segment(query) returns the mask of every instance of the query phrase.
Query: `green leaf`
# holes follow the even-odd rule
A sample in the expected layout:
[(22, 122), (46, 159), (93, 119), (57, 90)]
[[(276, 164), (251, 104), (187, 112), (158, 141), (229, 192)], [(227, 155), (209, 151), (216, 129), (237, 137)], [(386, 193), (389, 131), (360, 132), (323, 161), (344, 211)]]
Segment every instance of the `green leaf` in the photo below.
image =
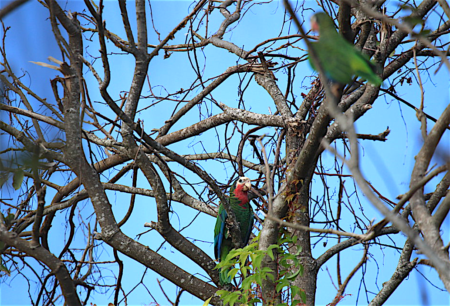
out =
[(229, 304), (229, 302), (232, 296), (231, 297), (231, 293), (223, 297), (223, 304), (225, 305)]
[(247, 259), (249, 254), (248, 253), (244, 253), (240, 255), (239, 258), (239, 262), (243, 265), (245, 264), (246, 260)]
[(297, 300), (293, 300), (292, 305), (297, 305), (306, 303), (306, 295), (305, 291), (296, 286), (291, 286), (291, 295), (293, 298), (297, 296), (299, 296), (301, 299), (301, 301)]
[(263, 273), (271, 273), (274, 271), (272, 269), (268, 267), (264, 267), (261, 271)]
[(285, 261), (284, 257), (281, 261), (280, 259), (280, 262), (279, 262), (282, 267), (287, 268), (291, 266), (287, 261), (286, 259)]
[(267, 253), (269, 257), (273, 260), (274, 260), (274, 255), (272, 250), (274, 249), (278, 249), (279, 246), (277, 245), (270, 245), (267, 250)]
[(0, 272), (4, 272), (9, 276), (10, 276), (10, 272), (2, 263), (1, 257), (0, 259)]
[[(225, 305), (228, 304), (233, 305), (235, 301), (239, 298), (240, 293), (237, 291), (235, 292), (227, 292), (230, 294), (228, 294), (223, 297), (223, 301)], [(233, 301), (233, 304), (230, 304), (230, 301)]]
[(225, 290), (220, 290), (216, 291), (216, 294), (221, 296), (221, 298), (223, 294), (224, 295), (230, 293), (229, 291)]
[[(262, 286), (262, 273), (259, 273), (255, 274), (255, 281), (258, 285)], [(266, 278), (265, 276), (264, 279)]]
[(236, 275), (239, 270), (238, 268), (234, 268), (229, 271), (227, 276), (229, 276), (233, 279)]
[(403, 21), (410, 23), (412, 27), (413, 27), (418, 24), (423, 24), (424, 22), (421, 18), (413, 16), (408, 16), (402, 19), (405, 20)]
[(253, 276), (254, 275), (250, 276), (246, 278), (245, 277), (242, 283), (242, 288), (243, 290), (247, 290), (250, 289), (252, 283), (255, 277)]
[(293, 280), (300, 274), (302, 269), (299, 268), (298, 271), (291, 275), (287, 277), (287, 280), (291, 280), (291, 281)]
[(9, 178), (9, 173), (7, 172), (2, 172), (4, 171), (0, 172), (0, 187), (4, 185), (4, 184)]
[(13, 186), (15, 190), (17, 190), (21, 187), (24, 177), (24, 171), (21, 169), (17, 169), (14, 173), (13, 179), (13, 183), (12, 186)]
[(393, 57), (395, 54), (396, 49), (395, 49), (390, 53), (389, 57)]
[(293, 198), (297, 195), (295, 194), (291, 194), (287, 196), (286, 197), (285, 199), (286, 201), (288, 203), (292, 202)]
[[(298, 286), (291, 285), (290, 290), (291, 288), (291, 294), (292, 298), (293, 298), (298, 295), (300, 295), (301, 290), (300, 289)], [(294, 305), (295, 305), (295, 303), (291, 303)]]
[[(257, 250), (258, 246), (258, 243), (257, 242), (249, 244), (246, 248), (248, 248), (250, 250)], [(255, 237), (254, 240), (258, 238), (259, 237)]]
[[(292, 238), (292, 243), (295, 244), (296, 244), (298, 238), (295, 234)], [(299, 248), (301, 248), (300, 246)]]
[(300, 276), (303, 276), (304, 272), (304, 267), (301, 263), (299, 266)]
[(256, 252), (252, 252), (249, 257), (250, 257), (249, 261), (250, 265), (254, 266), (253, 263), (255, 260), (257, 256), (257, 253)]
[[(223, 292), (220, 293), (221, 298), (224, 302), (224, 305), (225, 303), (226, 305), (225, 300), (228, 301), (229, 301), (230, 297), (230, 295), (233, 293), (223, 290), (219, 290)], [(217, 294), (219, 294), (218, 292), (220, 291), (217, 291)]]
[(301, 290), (300, 292), (300, 296), (302, 300), (303, 303), (306, 303), (306, 294), (304, 290)]
[(279, 292), (285, 287), (290, 285), (289, 281), (285, 279), (281, 279), (276, 286), (276, 291)]
[(411, 11), (413, 13), (417, 11), (417, 8), (415, 7), (410, 4), (398, 3), (398, 7), (402, 10), (407, 11)]
[(229, 304), (232, 306), (234, 305), (237, 300), (238, 300), (240, 296), (237, 294), (234, 295), (233, 294), (229, 300)]
[(4, 217), (5, 225), (7, 227), (9, 227), (12, 223), (13, 219), (14, 221), (15, 215), (11, 213), (10, 213), (6, 216), (8, 217)]
[(241, 272), (244, 278), (247, 277), (247, 272), (249, 269), (250, 268), (246, 266), (242, 266), (244, 267), (241, 267)]
[(210, 297), (210, 298), (206, 300), (203, 304), (203, 306), (208, 306), (210, 301), (211, 300), (213, 296)]
[(254, 269), (259, 269), (261, 268), (261, 264), (263, 257), (264, 259), (265, 254), (263, 253), (258, 253), (260, 254), (256, 255), (254, 259), (252, 259), (252, 264)]
[(430, 35), (431, 33), (431, 31), (427, 29), (422, 30), (419, 34), (421, 36), (426, 37)]
[(279, 248), (279, 245), (275, 244), (273, 244), (269, 246), (267, 250), (270, 251), (268, 250), (277, 249)]
[(234, 249), (230, 251), (227, 256), (226, 259), (228, 262), (231, 258), (235, 258), (233, 257), (238, 256), (242, 249)]
[(254, 298), (248, 301), (248, 305), (254, 305), (262, 302), (261, 301), (261, 300), (257, 298)]
[(298, 275), (302, 276), (303, 274), (303, 269), (304, 271), (303, 265), (297, 265), (299, 266), (297, 272), (293, 273), (295, 274), (290, 275), (287, 277), (286, 277), (287, 279), (292, 281), (292, 280), (296, 279)]

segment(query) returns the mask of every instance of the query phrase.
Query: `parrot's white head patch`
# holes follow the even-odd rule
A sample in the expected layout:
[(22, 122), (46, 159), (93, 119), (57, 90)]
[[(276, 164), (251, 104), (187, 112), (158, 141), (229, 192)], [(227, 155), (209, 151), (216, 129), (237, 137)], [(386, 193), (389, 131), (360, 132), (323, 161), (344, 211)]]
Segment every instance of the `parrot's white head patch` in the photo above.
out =
[(319, 32), (319, 24), (317, 18), (317, 16), (315, 15), (313, 15), (310, 20), (311, 28), (311, 30), (315, 32)]
[(243, 186), (240, 189), (245, 192), (251, 189), (251, 182), (249, 178), (247, 177), (240, 177), (237, 181), (236, 188), (238, 185)]

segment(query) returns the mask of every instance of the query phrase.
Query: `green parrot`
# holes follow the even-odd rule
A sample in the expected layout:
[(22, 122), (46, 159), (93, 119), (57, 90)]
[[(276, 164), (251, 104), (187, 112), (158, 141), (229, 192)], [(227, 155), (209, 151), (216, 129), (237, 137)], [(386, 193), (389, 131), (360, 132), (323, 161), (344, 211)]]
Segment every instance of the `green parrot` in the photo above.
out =
[[(367, 80), (371, 83), (377, 86), (382, 85), (382, 80), (374, 71), (374, 66), (366, 55), (363, 54), (341, 36), (337, 31), (332, 20), (327, 14), (320, 12), (312, 16), (311, 21), (311, 27), (313, 31), (319, 32), (319, 41), (311, 43), (311, 47), (314, 51), (326, 76), (331, 80), (343, 84), (347, 84), (351, 82), (354, 75), (359, 76)], [(310, 52), (309, 61), (311, 66), (314, 70), (318, 70), (314, 66)]]
[[(235, 215), (240, 228), (242, 243), (242, 245), (247, 245), (253, 227), (254, 219), (253, 211), (249, 201), (248, 191), (250, 190), (251, 186), (250, 178), (245, 177), (241, 177), (234, 182), (230, 189), (229, 203)], [(220, 203), (217, 218), (214, 230), (214, 253), (219, 262), (225, 260), (228, 254), (234, 247), (231, 236), (225, 222), (227, 217), (227, 213), (222, 204)], [(222, 269), (219, 274), (220, 285), (231, 284), (231, 277), (228, 276), (229, 269)]]

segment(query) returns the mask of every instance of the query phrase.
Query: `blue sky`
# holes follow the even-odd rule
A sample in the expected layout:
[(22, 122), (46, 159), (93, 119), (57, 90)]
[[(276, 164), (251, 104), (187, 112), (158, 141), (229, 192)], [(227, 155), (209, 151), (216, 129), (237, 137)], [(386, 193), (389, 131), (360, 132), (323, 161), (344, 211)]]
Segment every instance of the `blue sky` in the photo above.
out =
[[(381, 192), (393, 200), (408, 190), (413, 158), (420, 148), (419, 124), (414, 111), (389, 96), (379, 98), (373, 109), (356, 123), (358, 133), (377, 134), (389, 127), (391, 132), (386, 143), (373, 143), (369, 141), (361, 141), (362, 170), (368, 180)], [(61, 58), (51, 30), (47, 11), (34, 1), (26, 4), (4, 20), (6, 25), (11, 26), (6, 41), (7, 50), (11, 55), (9, 60), (17, 74), (26, 73), (25, 84), (44, 97), (53, 98), (49, 82), (58, 72), (29, 63), (35, 61), (47, 62), (47, 56)], [(248, 50), (263, 40), (277, 35), (282, 21), (283, 9), (280, 2), (276, 1), (269, 5), (254, 6), (232, 33), (226, 34), (224, 38)], [(170, 59), (164, 61), (162, 53), (150, 64), (149, 79), (154, 91), (173, 91), (189, 86), (193, 72), (185, 54), (172, 54)], [(171, 203), (176, 213), (171, 220), (175, 228), (183, 228), (196, 218), (194, 224), (183, 231), (186, 236), (196, 240), (196, 244), (213, 257), (212, 236), (215, 219), (206, 215), (197, 216), (196, 212), (179, 203)], [(417, 272), (413, 272), (388, 301), (388, 305), (420, 305), (420, 288), (429, 289), (429, 305), (449, 305), (449, 294), (434, 288), (420, 277)], [(372, 253), (376, 256), (368, 261), (366, 278), (368, 291), (376, 293), (395, 268), (398, 258), (396, 251), (388, 248), (372, 247)], [(155, 26), (163, 38), (190, 10), (189, 1), (152, 1)], [(437, 118), (449, 101), (448, 71), (443, 67), (432, 81), (425, 78), (425, 111)], [(112, 56), (112, 81), (109, 92), (115, 98), (130, 87), (135, 59), (128, 55)], [(147, 230), (142, 224), (156, 220), (156, 209), (152, 198), (137, 196), (135, 212), (129, 222), (121, 229), (132, 238)], [(204, 78), (218, 75), (228, 67), (236, 64), (236, 56), (208, 45), (199, 57), (205, 63)], [(183, 154), (217, 151), (217, 139), (215, 133), (206, 132), (199, 136), (171, 145), (170, 148)], [(336, 259), (331, 259), (319, 273), (316, 305), (325, 305), (333, 299), (336, 292), (327, 270), (335, 283)], [(29, 305), (23, 280), (18, 277), (1, 284), (0, 305)], [(267, 114), (276, 111), (271, 99), (261, 87), (253, 83), (243, 97), (247, 110)], [(163, 102), (138, 115), (147, 131), (162, 125), (172, 111), (171, 102)], [(160, 276), (148, 270), (143, 282), (160, 304), (168, 304), (158, 287), (157, 278), (168, 295), (174, 300), (176, 288)], [(231, 77), (214, 92), (215, 99), (236, 108), (240, 98), (237, 89), (238, 77)], [(126, 292), (139, 284), (145, 267), (120, 255), (127, 265), (123, 283)], [(105, 1), (105, 16), (107, 28), (125, 38), (116, 1)], [(368, 304), (359, 282), (361, 269), (346, 289), (348, 294), (339, 305)], [(218, 181), (224, 182), (235, 173), (230, 165), (212, 161), (201, 163), (204, 169), (213, 174)], [(167, 259), (180, 263), (187, 272), (206, 274), (166, 243), (161, 252)], [(121, 219), (128, 208), (129, 196), (120, 193), (108, 192), (117, 220)], [(343, 252), (342, 271), (345, 276), (360, 259), (362, 246), (357, 246)], [(61, 232), (66, 232), (65, 221), (68, 212), (59, 213), (51, 233), (55, 251), (62, 247)], [(142, 284), (128, 298), (128, 305), (149, 305), (152, 300)], [(307, 91), (301, 86), (308, 86), (309, 78), (302, 82), (303, 77), (314, 74), (305, 61), (299, 65), (296, 87), (297, 95)], [(419, 93), (417, 85), (404, 84), (399, 92), (401, 97), (418, 106)], [(142, 235), (139, 241), (155, 250), (164, 242), (155, 231)], [(364, 198), (363, 194), (359, 192), (364, 211), (369, 220), (375, 218), (378, 222), (382, 218)], [(106, 304), (114, 299), (111, 290), (107, 295), (95, 294), (90, 301), (99, 305)], [(191, 124), (200, 118), (194, 111), (174, 126), (173, 130)], [(78, 206), (87, 221), (92, 222), (92, 205), (87, 200)], [(91, 85), (92, 101), (102, 101), (96, 90), (96, 80), (88, 73), (85, 80)], [(421, 267), (420, 271), (433, 281), (439, 288), (443, 288), (433, 271), (426, 267)], [(331, 238), (325, 248), (320, 242), (312, 251), (316, 257), (336, 242)], [(184, 292), (182, 305), (199, 305), (200, 301)], [(83, 6), (83, 1), (63, 2), (67, 9), (74, 11)], [(313, 183), (313, 195), (320, 195), (323, 187), (317, 177)], [(112, 260), (112, 249), (105, 244), (102, 249), (104, 256), (101, 260)], [(95, 36), (92, 45), (86, 48), (86, 52), (95, 55), (99, 53)], [(176, 34), (174, 42), (183, 42), (187, 33), (187, 27)], [(442, 150), (449, 152), (450, 135), (447, 131)], [(195, 182), (201, 181), (186, 170), (182, 170), (186, 178)], [(323, 155), (324, 162), (332, 164), (334, 157), (328, 152)], [(113, 273), (106, 270), (102, 274), (105, 282), (112, 280)], [(157, 43), (157, 37), (149, 27), (149, 43)], [(139, 177), (139, 187), (149, 188), (144, 178)], [(203, 114), (219, 111), (204, 105)], [(155, 101), (149, 99), (141, 101), (141, 109)], [(76, 243), (82, 250), (86, 242), (80, 237)], [(209, 18), (222, 21), (217, 10)], [(449, 237), (449, 220), (446, 220), (446, 234), (442, 237)], [(399, 234), (395, 239), (400, 246), (404, 238)], [(315, 7), (315, 1), (306, 1), (305, 6)], [(212, 22), (209, 35), (217, 26), (218, 22)], [(118, 183), (129, 184), (129, 175)], [(350, 190), (353, 183), (349, 178), (345, 184)], [(250, 159), (252, 152), (250, 146), (245, 152)], [(129, 4), (130, 16), (133, 16), (133, 4)], [(283, 89), (284, 76), (278, 76)], [(303, 51), (299, 49), (294, 56), (301, 56)], [(53, 138), (64, 137), (55, 132)], [(438, 180), (434, 180), (429, 186), (435, 186)], [(368, 292), (368, 302), (374, 296)], [(306, 11), (307, 19), (313, 11)], [(95, 65), (99, 69), (101, 62), (97, 61)], [(236, 151), (237, 142), (232, 144)], [(110, 51), (116, 51), (109, 45)], [(115, 267), (107, 266), (114, 271)]]

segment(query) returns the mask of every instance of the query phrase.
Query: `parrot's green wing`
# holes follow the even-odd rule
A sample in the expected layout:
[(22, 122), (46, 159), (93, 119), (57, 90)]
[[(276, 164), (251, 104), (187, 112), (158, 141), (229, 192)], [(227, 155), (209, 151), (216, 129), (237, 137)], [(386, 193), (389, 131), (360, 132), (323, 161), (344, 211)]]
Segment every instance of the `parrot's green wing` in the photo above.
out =
[[(350, 83), (354, 75), (360, 76), (375, 85), (381, 85), (382, 81), (374, 72), (374, 67), (368, 58), (342, 37), (337, 31), (331, 18), (324, 13), (318, 13), (313, 16), (312, 21), (317, 23), (320, 34), (319, 41), (311, 43), (312, 50), (316, 55), (323, 70), (327, 77), (333, 81), (345, 84)], [(317, 70), (311, 59), (311, 49), (309, 61), (313, 69)]]
[[(346, 57), (345, 53), (337, 54), (339, 51), (335, 50), (335, 44), (323, 43), (321, 42), (311, 43), (311, 47), (312, 47), (327, 78), (333, 81), (338, 82), (342, 84), (347, 84), (352, 81), (353, 71), (352, 67), (342, 59)], [(310, 54), (309, 59), (311, 66), (314, 70), (318, 70), (314, 65)], [(334, 53), (333, 57), (327, 56), (331, 53)]]

